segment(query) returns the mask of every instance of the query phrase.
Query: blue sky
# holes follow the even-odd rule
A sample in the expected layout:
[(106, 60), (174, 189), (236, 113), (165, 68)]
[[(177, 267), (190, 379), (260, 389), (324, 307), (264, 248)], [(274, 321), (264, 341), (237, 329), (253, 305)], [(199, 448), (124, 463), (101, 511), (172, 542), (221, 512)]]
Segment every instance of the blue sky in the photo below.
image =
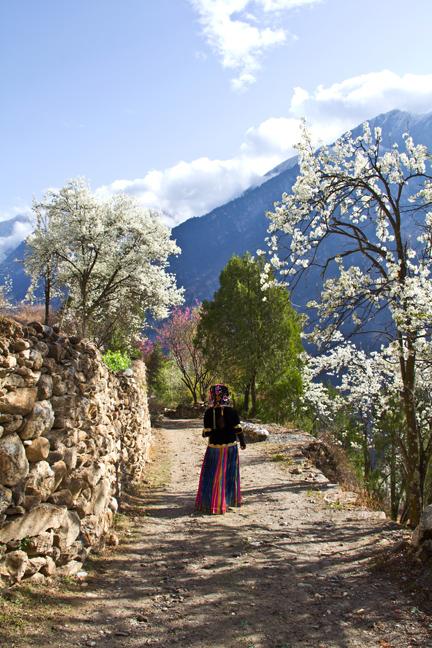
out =
[(137, 195), (147, 207), (162, 209), (164, 221), (172, 227), (189, 217), (202, 215), (242, 193), (249, 186), (258, 182), (263, 174), (294, 153), (300, 117), (305, 116), (314, 133), (328, 142), (363, 120), (395, 108), (421, 113), (432, 111), (432, 1), (426, 0), (317, 0), (104, 0), (0, 0), (1, 165), (0, 180), (0, 221), (30, 209), (33, 193), (39, 200), (48, 188), (59, 188), (70, 178), (84, 175), (103, 197), (120, 189)]

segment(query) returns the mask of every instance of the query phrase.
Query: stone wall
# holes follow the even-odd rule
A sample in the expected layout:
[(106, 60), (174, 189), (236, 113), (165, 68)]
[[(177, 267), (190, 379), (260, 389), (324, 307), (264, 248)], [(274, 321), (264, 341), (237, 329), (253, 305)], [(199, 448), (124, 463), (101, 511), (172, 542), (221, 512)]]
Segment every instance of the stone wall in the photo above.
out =
[(145, 364), (135, 361), (131, 370), (114, 373), (103, 364), (98, 350), (87, 340), (59, 335), (52, 328), (36, 323), (23, 327), (0, 316), (0, 577), (8, 583), (27, 578), (39, 583), (59, 569), (68, 576), (78, 571), (91, 550), (100, 550), (106, 542), (117, 542), (112, 530), (114, 517), (124, 484), (140, 479), (149, 457), (151, 434), (146, 391)]

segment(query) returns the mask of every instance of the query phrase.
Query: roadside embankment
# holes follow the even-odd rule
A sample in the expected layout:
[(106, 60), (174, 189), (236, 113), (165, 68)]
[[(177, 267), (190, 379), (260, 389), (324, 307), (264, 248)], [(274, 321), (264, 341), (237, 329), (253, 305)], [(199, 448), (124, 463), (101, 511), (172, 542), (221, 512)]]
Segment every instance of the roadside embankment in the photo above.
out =
[(59, 569), (70, 575), (78, 571), (91, 550), (100, 550), (106, 541), (117, 542), (111, 531), (124, 483), (139, 480), (149, 457), (151, 433), (147, 401), (144, 363), (135, 362), (131, 371), (114, 373), (103, 363), (97, 348), (86, 339), (59, 335), (54, 329), (37, 323), (25, 327), (1, 317), (0, 322), (0, 574), (7, 583), (28, 579), (39, 583)]

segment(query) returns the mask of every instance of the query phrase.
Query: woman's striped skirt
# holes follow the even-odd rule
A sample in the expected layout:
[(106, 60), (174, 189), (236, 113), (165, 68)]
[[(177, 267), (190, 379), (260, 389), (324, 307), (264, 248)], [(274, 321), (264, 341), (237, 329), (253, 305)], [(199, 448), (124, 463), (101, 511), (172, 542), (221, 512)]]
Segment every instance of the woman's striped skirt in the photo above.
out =
[(224, 514), (229, 507), (239, 507), (241, 503), (239, 462), (239, 455), (237, 442), (229, 445), (217, 446), (209, 445), (206, 451), (201, 471), (198, 493), (196, 500), (195, 509), (216, 514)]

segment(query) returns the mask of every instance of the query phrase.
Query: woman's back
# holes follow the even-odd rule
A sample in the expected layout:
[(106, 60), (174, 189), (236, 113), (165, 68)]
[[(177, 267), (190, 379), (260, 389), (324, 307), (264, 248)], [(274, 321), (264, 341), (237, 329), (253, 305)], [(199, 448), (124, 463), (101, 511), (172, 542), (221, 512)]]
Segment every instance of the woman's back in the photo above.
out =
[(204, 427), (206, 431), (211, 429), (209, 443), (212, 445), (225, 445), (236, 442), (236, 432), (241, 432), (239, 415), (235, 409), (228, 406), (222, 408), (218, 407), (209, 407), (206, 411), (204, 417)]

